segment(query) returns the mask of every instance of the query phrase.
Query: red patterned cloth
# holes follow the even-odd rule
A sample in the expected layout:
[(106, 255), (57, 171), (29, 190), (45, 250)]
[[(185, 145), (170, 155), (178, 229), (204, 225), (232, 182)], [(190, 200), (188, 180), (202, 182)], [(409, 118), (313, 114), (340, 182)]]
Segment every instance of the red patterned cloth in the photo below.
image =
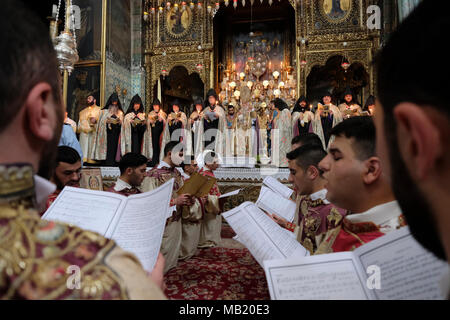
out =
[(60, 190), (56, 190), (56, 191), (49, 195), (46, 202), (46, 209), (38, 214), (42, 217), (51, 205), (56, 199), (60, 193), (61, 192)]
[[(116, 246), (115, 242), (92, 232), (51, 221), (42, 220), (37, 213), (35, 206), (35, 184), (31, 166), (20, 164), (0, 165), (0, 236), (0, 300), (7, 299), (35, 299), (128, 299), (127, 289), (123, 281), (112, 268), (105, 263), (106, 259)], [(68, 272), (70, 266), (78, 266), (82, 272), (81, 289), (75, 290), (69, 286), (75, 283), (68, 278), (74, 271)]]
[[(209, 195), (214, 195), (220, 197), (221, 194), (217, 183), (215, 183), (213, 187), (211, 189), (209, 193)], [(206, 170), (203, 168), (198, 172), (201, 174), (205, 176), (207, 176), (215, 178), (215, 176), (213, 172), (208, 170)]]
[(165, 293), (169, 299), (198, 300), (269, 300), (270, 298), (264, 271), (254, 259), (247, 249), (233, 249), (218, 247), (198, 250), (195, 256), (185, 261), (179, 262), (177, 266), (168, 272), (165, 276), (165, 280), (167, 287)]
[[(158, 186), (160, 186), (174, 177), (174, 183), (173, 187), (172, 198), (170, 202), (170, 206), (174, 206), (174, 201), (177, 196), (178, 190), (183, 186), (184, 180), (180, 172), (175, 168), (162, 167), (160, 168), (154, 167), (154, 168), (146, 172), (146, 176), (156, 179), (158, 182)], [(181, 217), (181, 207), (177, 205), (177, 210), (173, 212), (171, 219), (173, 221), (178, 221)]]
[[(353, 223), (344, 217), (342, 225), (330, 232), (324, 242), (321, 244), (322, 248), (320, 253), (340, 252), (347, 251), (352, 251), (364, 244), (384, 235), (379, 226), (370, 221), (355, 223)], [(398, 217), (398, 228), (403, 227), (407, 225), (407, 224), (403, 214)]]

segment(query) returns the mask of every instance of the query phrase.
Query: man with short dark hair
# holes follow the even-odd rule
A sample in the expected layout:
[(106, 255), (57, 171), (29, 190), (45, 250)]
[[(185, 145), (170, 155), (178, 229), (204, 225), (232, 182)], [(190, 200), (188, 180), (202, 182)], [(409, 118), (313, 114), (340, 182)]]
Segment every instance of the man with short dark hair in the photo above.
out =
[(348, 210), (353, 213), (346, 216), (341, 226), (329, 232), (317, 253), (323, 253), (345, 251), (350, 251), (387, 233), (395, 230), (405, 225), (404, 218), (392, 192), (388, 181), (382, 170), (380, 158), (375, 155), (375, 128), (371, 117), (367, 116), (348, 118), (333, 128), (331, 132), (335, 139), (330, 145), (328, 155), (319, 163), (319, 168), (324, 171), (323, 176), (326, 181), (327, 199), (339, 206)]
[[(377, 75), (378, 97), (375, 115), (375, 121), (377, 128), (377, 146), (386, 174), (405, 216), (413, 236), (425, 247), (441, 259), (449, 261), (450, 253), (450, 221), (449, 216), (450, 199), (449, 195), (450, 187), (450, 117), (448, 99), (448, 78), (450, 64), (442, 62), (448, 59), (448, 51), (441, 48), (442, 39), (446, 38), (450, 29), (450, 21), (448, 14), (450, 7), (450, 1), (440, 1), (438, 7), (436, 1), (423, 0), (416, 8), (402, 23), (392, 35), (377, 57)], [(438, 62), (439, 68), (410, 68), (417, 60)], [(448, 296), (449, 282), (447, 278), (444, 289)], [(399, 52), (407, 52), (406, 56)]]
[(178, 190), (183, 186), (184, 182), (182, 175), (175, 166), (180, 166), (183, 160), (183, 144), (176, 141), (171, 141), (164, 146), (164, 158), (158, 165), (147, 172), (141, 188), (143, 192), (152, 190), (162, 185), (166, 182), (173, 178), (175, 179), (173, 187), (172, 197), (170, 205), (173, 213), (167, 220), (160, 251), (164, 255), (166, 262), (164, 273), (176, 266), (180, 251), (182, 231), (181, 218), (183, 206), (191, 206), (194, 202), (191, 196), (187, 194), (178, 195)]
[(81, 159), (77, 151), (71, 147), (65, 146), (59, 146), (58, 149), (57, 159), (56, 160), (57, 164), (51, 181), (56, 184), (57, 190), (61, 191), (65, 186), (70, 186), (79, 187), (79, 183), (81, 171)]
[(107, 191), (121, 194), (127, 196), (134, 194), (142, 193), (139, 188), (143, 181), (145, 176), (147, 164), (148, 159), (144, 156), (140, 154), (131, 152), (124, 155), (119, 162), (120, 176), (117, 180), (114, 185), (110, 187)]
[(81, 176), (81, 160), (80, 156), (76, 150), (70, 147), (66, 146), (59, 146), (57, 152), (56, 167), (53, 173), (53, 175), (50, 181), (54, 183), (57, 187), (55, 191), (47, 197), (46, 208), (47, 210), (60, 193), (65, 186), (79, 187), (79, 183)]
[(327, 155), (320, 144), (306, 144), (288, 153), (289, 167), (290, 171), (289, 182), (294, 185), (294, 189), (300, 198), (297, 211), (298, 217), (295, 221), (299, 221), (298, 226), (294, 223), (290, 223), (274, 214), (272, 216), (276, 222), (287, 229), (296, 233), (298, 241), (313, 254), (318, 247), (326, 232), (335, 228), (342, 222), (342, 218), (346, 215), (346, 211), (337, 207), (331, 203), (325, 198), (326, 194), (325, 186), (326, 182), (321, 175), (322, 173), (318, 166), (319, 162)]
[(318, 135), (314, 133), (306, 133), (294, 137), (291, 142), (291, 151), (294, 150), (303, 145), (310, 144), (316, 144), (322, 146), (322, 143)]
[[(3, 0), (0, 12), (0, 45), (1, 49), (0, 70), (0, 138), (0, 149), (7, 152), (0, 152), (0, 232), (2, 236), (0, 242), (0, 265), (5, 266), (0, 268), (0, 299), (165, 299), (161, 289), (163, 260), (159, 259), (151, 275), (144, 270), (134, 255), (121, 249), (113, 240), (107, 239), (96, 233), (53, 221), (42, 220), (38, 213), (54, 185), (43, 178), (50, 178), (55, 164), (57, 147), (64, 118), (64, 109), (62, 101), (60, 78), (56, 56), (47, 27), (18, 0)], [(67, 285), (72, 274), (67, 267), (76, 265), (82, 270), (81, 289), (70, 289)]]

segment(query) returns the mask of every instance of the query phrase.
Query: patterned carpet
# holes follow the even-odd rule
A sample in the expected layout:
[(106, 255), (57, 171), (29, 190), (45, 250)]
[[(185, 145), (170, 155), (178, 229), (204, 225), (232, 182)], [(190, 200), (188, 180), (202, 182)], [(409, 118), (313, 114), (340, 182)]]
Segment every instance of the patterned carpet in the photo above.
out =
[[(169, 299), (198, 300), (266, 300), (270, 299), (267, 287), (264, 271), (254, 259), (247, 249), (243, 248), (238, 249), (234, 248), (216, 247), (215, 248), (201, 249), (197, 250), (196, 255), (186, 261), (180, 261), (177, 266), (168, 272), (165, 276), (167, 288), (165, 292)], [(222, 229), (222, 236), (225, 243), (235, 240), (227, 239), (234, 235), (230, 227), (224, 226)]]

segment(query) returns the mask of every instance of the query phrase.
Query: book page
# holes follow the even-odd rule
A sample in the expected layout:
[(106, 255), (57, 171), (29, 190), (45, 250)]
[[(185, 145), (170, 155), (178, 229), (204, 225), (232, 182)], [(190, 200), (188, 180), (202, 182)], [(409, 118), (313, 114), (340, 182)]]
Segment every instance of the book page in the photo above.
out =
[(153, 270), (160, 248), (168, 212), (170, 207), (170, 203), (173, 187), (174, 179), (172, 179), (161, 186), (149, 192), (130, 196), (117, 223), (113, 229), (108, 232), (121, 248), (135, 254), (145, 269), (150, 272)]
[(222, 214), (237, 235), (238, 241), (245, 245), (260, 265), (262, 266), (264, 260), (279, 259), (298, 256), (304, 257), (309, 252), (293, 237), (287, 234), (287, 232), (251, 202), (245, 202), (239, 206)]
[(290, 222), (294, 221), (296, 207), (296, 203), (288, 199), (284, 198), (279, 194), (264, 186), (262, 186), (258, 200), (256, 201), (256, 205), (260, 208), (271, 214), (275, 213), (277, 215), (285, 219)]
[(365, 289), (366, 281), (364, 276), (352, 252), (344, 252), (340, 253), (328, 254), (300, 258), (265, 261), (264, 266), (271, 299), (276, 300), (344, 300), (351, 299), (355, 300), (370, 299), (370, 293)]
[(65, 187), (43, 216), (42, 219), (61, 222), (74, 225), (80, 228), (98, 233), (104, 236), (107, 230), (113, 222), (114, 218), (119, 215), (123, 208), (127, 199), (125, 196), (109, 192), (99, 191), (70, 187)]
[(391, 300), (406, 299), (443, 299), (439, 284), (442, 277), (448, 269), (448, 265), (443, 261), (438, 260), (435, 256), (420, 245), (411, 235), (408, 227), (404, 227), (399, 230), (394, 231), (362, 246), (355, 250), (354, 254), (360, 261), (364, 269), (372, 265), (378, 266), (380, 271), (381, 279), (380, 283), (381, 289), (373, 289), (373, 292), (377, 299), (387, 299)]
[(243, 189), (239, 189), (232, 191), (225, 194), (223, 194), (220, 196), (218, 197), (220, 198), (218, 199), (227, 197), (231, 196), (236, 195)]
[(203, 176), (196, 172), (194, 172), (190, 177), (190, 178), (184, 181), (183, 186), (179, 189), (177, 193), (180, 195), (183, 194), (195, 195), (200, 189), (202, 185), (206, 181)]
[(203, 175), (195, 171), (190, 177), (190, 178), (185, 181), (182, 187), (178, 190), (177, 194), (179, 195), (183, 194), (187, 194), (195, 196), (200, 198), (201, 197), (208, 195), (216, 180), (215, 178)]
[(216, 182), (216, 179), (212, 177), (208, 176), (203, 176), (204, 179), (205, 177), (205, 182), (203, 183), (201, 187), (195, 195), (195, 196), (200, 198), (208, 195), (210, 191), (213, 187)]
[(287, 199), (288, 199), (292, 196), (293, 190), (280, 182), (276, 179), (270, 176), (267, 176), (263, 181), (263, 183), (273, 191), (278, 193), (283, 197)]

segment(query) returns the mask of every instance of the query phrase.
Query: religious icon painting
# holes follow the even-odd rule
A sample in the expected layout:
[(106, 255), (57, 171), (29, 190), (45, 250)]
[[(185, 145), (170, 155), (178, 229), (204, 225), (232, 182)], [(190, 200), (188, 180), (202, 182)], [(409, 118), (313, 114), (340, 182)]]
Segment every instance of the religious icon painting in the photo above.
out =
[(351, 11), (352, 7), (352, 0), (322, 0), (321, 10), (329, 22), (336, 23), (344, 21), (349, 15)]
[(173, 7), (166, 13), (166, 18), (165, 22), (166, 30), (171, 37), (177, 38), (181, 38), (185, 36), (188, 32), (192, 23), (192, 12), (188, 6), (183, 10)]
[(75, 20), (74, 18), (77, 43), (77, 48), (80, 61), (86, 61), (101, 60), (101, 42), (94, 39), (101, 39), (102, 24), (101, 26), (102, 16), (102, 2), (95, 0), (72, 0), (72, 4), (75, 12)]
[(103, 191), (103, 182), (100, 168), (83, 168), (81, 174), (80, 187), (83, 188), (93, 190)]

